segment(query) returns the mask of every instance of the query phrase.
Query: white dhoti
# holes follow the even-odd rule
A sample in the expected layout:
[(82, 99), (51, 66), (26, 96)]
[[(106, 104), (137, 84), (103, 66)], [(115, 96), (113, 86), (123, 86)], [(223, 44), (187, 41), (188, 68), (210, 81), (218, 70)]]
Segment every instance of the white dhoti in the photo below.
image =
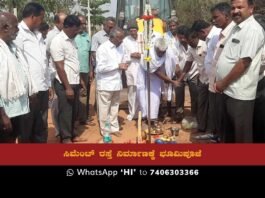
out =
[(139, 67), (138, 73), (137, 84), (137, 92), (136, 96), (137, 104), (137, 108), (136, 112), (142, 111), (142, 116), (143, 118), (147, 117), (147, 103), (146, 80), (146, 73), (143, 69), (142, 67)]
[[(150, 76), (150, 119), (157, 119), (158, 117), (160, 103), (161, 95), (161, 89), (163, 81), (155, 74), (151, 73)], [(148, 98), (147, 95), (146, 98)], [(148, 106), (147, 109), (148, 111)], [(148, 93), (147, 91), (146, 93)]]

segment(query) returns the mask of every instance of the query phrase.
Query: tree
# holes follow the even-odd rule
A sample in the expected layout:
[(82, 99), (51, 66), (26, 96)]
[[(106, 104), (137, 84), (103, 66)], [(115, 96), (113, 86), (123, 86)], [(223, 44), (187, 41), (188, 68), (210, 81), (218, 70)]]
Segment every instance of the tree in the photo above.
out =
[(0, 3), (0, 8), (7, 11), (12, 13), (14, 12), (14, 8), (17, 8), (17, 13), (21, 13), (24, 6), (27, 2), (27, 0), (1, 0)]
[(110, 3), (110, 0), (95, 0), (90, 2), (90, 6), (91, 10), (90, 11), (91, 15), (92, 31), (95, 31), (96, 30), (96, 26), (103, 24), (104, 18), (106, 18), (101, 15), (105, 13), (109, 11), (107, 10), (103, 10), (99, 7), (102, 5), (106, 3)]
[(230, 0), (195, 0), (197, 1), (191, 0), (175, 0), (175, 4), (177, 15), (179, 19), (180, 23), (182, 23), (188, 25), (192, 25), (192, 24), (195, 20), (202, 19), (209, 21), (210, 19), (210, 10), (213, 5), (220, 2), (226, 2), (230, 3)]
[(63, 11), (67, 13), (69, 13), (70, 8), (73, 6), (73, 1), (65, 0), (34, 0), (34, 1), (39, 3), (44, 7), (46, 16), (45, 17), (45, 21), (49, 23), (52, 23), (54, 15), (58, 12)]
[(261, 14), (265, 15), (265, 5), (264, 0), (256, 0), (256, 12)]
[(73, 2), (69, 0), (1, 0), (0, 3), (0, 8), (6, 10), (10, 12), (13, 12), (13, 9), (17, 7), (18, 19), (21, 20), (22, 11), (24, 7), (26, 4), (27, 3), (31, 1), (40, 3), (45, 9), (45, 15), (46, 13), (45, 19), (47, 22), (51, 22), (53, 19), (54, 14), (59, 11), (62, 11), (69, 12), (69, 10), (73, 4)]

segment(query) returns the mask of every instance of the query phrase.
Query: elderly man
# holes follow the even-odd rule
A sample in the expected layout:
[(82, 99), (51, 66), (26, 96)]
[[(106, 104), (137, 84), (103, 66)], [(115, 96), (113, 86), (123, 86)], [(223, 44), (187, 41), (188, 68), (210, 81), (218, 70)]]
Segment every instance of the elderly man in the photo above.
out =
[(216, 91), (223, 93), (224, 114), (225, 118), (224, 141), (232, 143), (249, 143), (253, 142), (253, 116), (254, 106), (261, 62), (261, 56), (264, 45), (264, 32), (262, 28), (253, 17), (254, 5), (254, 0), (231, 0), (232, 14), (232, 18), (236, 24), (231, 33), (217, 62), (217, 81), (215, 85)]
[[(170, 47), (169, 49), (166, 40), (163, 38), (157, 38), (155, 42), (153, 47), (150, 50), (150, 55), (151, 59), (150, 64), (150, 83), (151, 87), (150, 92), (151, 101), (150, 108), (150, 119), (155, 122), (158, 118), (159, 109), (161, 94), (162, 85), (163, 81), (168, 82), (166, 83), (171, 83), (175, 86), (178, 85), (177, 82), (165, 75), (165, 62), (167, 61), (168, 63), (176, 65), (176, 63), (173, 50)], [(145, 66), (145, 71), (146, 69), (146, 64)]]
[(59, 112), (58, 116), (59, 126), (59, 130), (62, 143), (68, 143), (84, 141), (86, 140), (79, 138), (76, 130), (74, 130), (74, 123), (77, 119), (78, 107), (79, 92), (80, 76), (80, 70), (78, 58), (78, 54), (74, 40), (74, 38), (80, 30), (80, 21), (78, 17), (74, 15), (68, 15), (64, 21), (64, 26), (62, 31), (53, 39), (50, 47), (51, 55), (55, 64), (57, 72), (55, 81), (54, 85), (56, 93), (58, 97)]
[(22, 58), (21, 53), (15, 46), (12, 42), (17, 36), (18, 28), (18, 22), (16, 18), (13, 14), (4, 12), (0, 14), (0, 80), (1, 78), (0, 87), (0, 143), (14, 143), (17, 137), (21, 135), (26, 129), (26, 124), (24, 119), (26, 114), (29, 113), (29, 100), (28, 96), (32, 94), (33, 92), (31, 79), (28, 71), (28, 67), (25, 62)]
[(168, 31), (164, 34), (164, 38), (165, 38), (169, 47), (175, 47), (176, 43), (177, 43), (177, 39), (174, 34), (176, 34), (177, 26), (178, 28), (179, 23), (177, 18), (171, 18), (167, 23), (169, 30), (170, 31)]
[(127, 69), (129, 63), (122, 63), (122, 59), (124, 52), (123, 46), (121, 44), (124, 38), (124, 31), (119, 28), (113, 28), (110, 34), (110, 39), (101, 45), (98, 49), (96, 55), (97, 64), (96, 67), (96, 76), (97, 98), (99, 114), (100, 132), (104, 136), (103, 141), (107, 143), (111, 141), (110, 134), (117, 136), (121, 136), (121, 133), (119, 131), (118, 114), (120, 93), (122, 86), (121, 71)]

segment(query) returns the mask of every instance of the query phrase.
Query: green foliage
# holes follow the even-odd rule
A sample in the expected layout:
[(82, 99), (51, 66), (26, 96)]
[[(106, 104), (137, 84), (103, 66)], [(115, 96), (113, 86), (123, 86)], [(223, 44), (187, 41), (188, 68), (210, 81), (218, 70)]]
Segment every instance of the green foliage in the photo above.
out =
[(261, 14), (265, 15), (265, 5), (264, 0), (256, 0), (256, 12)]
[(0, 9), (3, 9), (10, 12), (13, 12), (14, 7), (18, 8), (17, 9), (17, 13), (19, 14), (19, 18), (20, 17), (24, 6), (27, 2), (27, 0), (1, 0), (0, 3)]
[(210, 10), (213, 5), (220, 2), (230, 2), (230, 0), (175, 0), (175, 6), (178, 18), (179, 18), (180, 23), (188, 25), (192, 25), (192, 24), (195, 20), (202, 19), (209, 21), (210, 19)]
[(102, 5), (106, 3), (110, 3), (110, 0), (94, 0), (90, 2), (90, 9), (91, 9), (90, 11), (91, 15), (92, 31), (95, 31), (96, 27), (97, 26), (102, 24), (104, 20), (104, 17), (102, 15), (107, 12), (109, 11), (107, 10), (103, 10), (99, 7)]
[(55, 14), (61, 11), (63, 11), (68, 14), (69, 14), (70, 10), (70, 7), (73, 6), (73, 1), (67, 0), (33, 0), (36, 2), (40, 3), (44, 7), (46, 15), (45, 18), (46, 21), (51, 24), (53, 22), (53, 18)]
[[(203, 19), (209, 21), (210, 21), (211, 17), (210, 11), (211, 7), (217, 3), (222, 2), (228, 2), (230, 5), (231, 0), (173, 0), (180, 23), (182, 23), (188, 25), (192, 25), (193, 22), (198, 19)], [(260, 13), (265, 14), (265, 5), (264, 0), (257, 0), (255, 1), (256, 7), (256, 12)]]
[[(45, 9), (45, 15), (46, 13), (45, 20), (50, 24), (53, 19), (54, 14), (59, 11), (63, 11), (68, 12), (70, 7), (73, 5), (73, 1), (69, 0), (33, 0), (33, 2), (37, 2), (41, 4)], [(21, 17), (22, 11), (24, 7), (29, 1), (30, 0), (1, 0), (0, 3), (0, 7), (1, 9), (5, 8), (7, 11), (12, 12), (13, 12), (13, 8), (15, 7), (17, 8), (18, 18), (20, 21), (21, 19)]]

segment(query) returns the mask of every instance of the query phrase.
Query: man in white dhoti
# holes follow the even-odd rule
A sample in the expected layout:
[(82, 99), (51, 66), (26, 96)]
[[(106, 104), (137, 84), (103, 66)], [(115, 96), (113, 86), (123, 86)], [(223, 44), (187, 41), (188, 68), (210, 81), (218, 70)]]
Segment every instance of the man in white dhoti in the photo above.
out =
[(145, 78), (144, 71), (140, 65), (141, 63), (141, 58), (143, 58), (140, 52), (141, 50), (141, 46), (137, 38), (138, 37), (137, 33), (138, 29), (137, 24), (130, 24), (129, 28), (129, 36), (126, 37), (123, 41), (124, 50), (125, 52), (123, 60), (124, 62), (129, 61), (130, 64), (128, 68), (125, 73), (126, 73), (127, 84), (128, 88), (128, 103), (129, 113), (127, 117), (127, 119), (131, 121), (132, 119), (137, 117), (139, 111), (143, 112), (142, 113), (142, 117), (146, 117), (146, 107), (145, 82)]
[[(178, 39), (176, 35), (176, 31), (178, 26), (178, 19), (176, 18), (171, 18), (167, 23), (169, 30), (169, 31), (164, 34), (164, 37), (168, 45), (168, 48), (171, 48), (173, 53), (172, 52), (172, 56), (170, 58), (166, 58), (165, 69), (167, 76), (172, 79), (175, 75), (177, 57), (178, 51), (178, 47), (179, 43)], [(173, 96), (173, 88), (171, 84), (166, 84), (164, 88), (165, 88), (164, 93), (166, 94), (167, 104), (167, 116), (171, 116), (171, 103)]]
[(20, 136), (26, 129), (25, 115), (29, 113), (29, 96), (36, 92), (29, 74), (28, 67), (20, 51), (15, 46), (12, 41), (16, 38), (18, 30), (18, 22), (15, 16), (10, 13), (4, 12), (0, 14), (0, 80), (1, 78), (0, 85), (0, 143), (15, 143), (16, 138)]
[(150, 93), (150, 99), (151, 97), (150, 106), (150, 111), (151, 109), (150, 115), (150, 119), (155, 121), (158, 117), (159, 108), (161, 95), (161, 88), (163, 81), (165, 81), (174, 85), (174, 86), (179, 84), (177, 83), (165, 75), (164, 66), (167, 57), (173, 57), (169, 54), (172, 53), (167, 47), (168, 47), (165, 39), (163, 38), (159, 38), (155, 41), (154, 45), (155, 46), (150, 49), (150, 55), (151, 59), (150, 64), (150, 86), (151, 84)]

